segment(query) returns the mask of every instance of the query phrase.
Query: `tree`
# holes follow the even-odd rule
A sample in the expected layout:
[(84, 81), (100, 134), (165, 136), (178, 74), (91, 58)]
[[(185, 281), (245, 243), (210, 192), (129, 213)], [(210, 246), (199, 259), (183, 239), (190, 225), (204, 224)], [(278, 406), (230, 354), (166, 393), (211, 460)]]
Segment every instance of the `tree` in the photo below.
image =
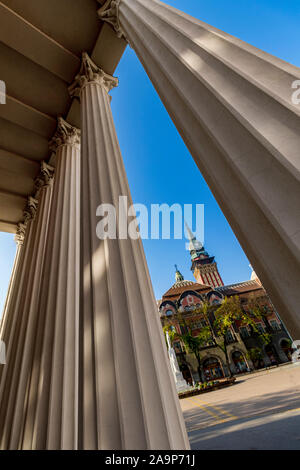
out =
[[(237, 320), (241, 326), (251, 326), (252, 330), (256, 334), (262, 345), (267, 344), (271, 341), (271, 336), (266, 332), (260, 332), (257, 327), (256, 320), (262, 318), (263, 314), (263, 307), (254, 299), (250, 299), (247, 305), (247, 309), (242, 308), (240, 300), (238, 296), (231, 297), (225, 297), (220, 306), (211, 305), (207, 302), (203, 302), (200, 307), (188, 312), (183, 313), (179, 312), (176, 316), (180, 328), (180, 332), (176, 331), (169, 319), (165, 320), (164, 332), (169, 331), (171, 343), (177, 338), (181, 339), (185, 345), (187, 350), (194, 354), (198, 364), (197, 368), (200, 380), (202, 376), (201, 350), (206, 346), (211, 345), (219, 349), (224, 353), (227, 367), (230, 377), (234, 376), (230, 368), (229, 360), (228, 347), (231, 341), (229, 335), (232, 331), (232, 327)], [(193, 329), (195, 317), (202, 316), (206, 325), (199, 328), (200, 332), (196, 335)]]
[[(254, 335), (256, 335), (262, 347), (271, 343), (272, 339), (272, 334), (269, 333), (270, 328), (266, 316), (270, 309), (263, 300), (252, 295), (248, 297), (247, 306), (243, 311), (242, 319), (246, 324), (252, 328)], [(257, 324), (255, 320), (262, 320), (266, 327), (267, 331), (262, 332), (258, 330)]]
[(187, 350), (191, 352), (195, 355), (197, 362), (197, 369), (199, 377), (199, 381), (202, 382), (202, 368), (200, 350), (211, 340), (211, 335), (209, 327), (204, 328), (203, 327), (198, 335), (193, 335), (193, 319), (187, 319), (183, 314), (178, 314), (177, 318), (179, 322), (180, 329), (180, 333), (170, 324), (164, 325), (164, 329), (165, 335), (168, 330), (169, 334), (171, 343), (172, 345), (176, 338), (180, 338), (183, 342)]
[(251, 360), (255, 368), (257, 368), (258, 363), (263, 359), (263, 357), (261, 349), (258, 347), (254, 348), (252, 348), (247, 352), (246, 357)]
[[(228, 350), (228, 345), (230, 344), (229, 337), (229, 333), (231, 333), (233, 324), (238, 320), (241, 320), (243, 313), (241, 306), (240, 300), (238, 296), (234, 296), (229, 298), (226, 296), (221, 305), (216, 309), (214, 313), (215, 319), (214, 324), (214, 328), (218, 337), (219, 337), (219, 341), (216, 341), (217, 345), (224, 353), (226, 359), (226, 363), (227, 367), (230, 377), (234, 376), (230, 368)], [(244, 317), (243, 322), (247, 319)]]
[(197, 368), (199, 377), (199, 381), (202, 382), (202, 365), (200, 351), (203, 347), (207, 344), (211, 337), (209, 327), (205, 328), (202, 328), (200, 332), (197, 336), (193, 336), (191, 329), (189, 327), (187, 332), (181, 335), (181, 337), (187, 349), (191, 351), (195, 355), (198, 364)]
[(214, 325), (218, 336), (219, 336), (223, 339), (219, 345), (224, 352), (226, 359), (227, 366), (231, 377), (232, 375), (229, 365), (228, 348), (229, 343), (228, 340), (228, 334), (236, 320), (239, 321), (241, 326), (250, 326), (262, 346), (270, 343), (273, 337), (267, 332), (260, 332), (257, 326), (257, 320), (262, 320), (265, 313), (265, 306), (257, 299), (251, 296), (247, 303), (247, 308), (242, 308), (240, 300), (238, 296), (233, 296), (229, 298), (225, 297), (225, 298), (220, 306), (215, 312), (215, 317), (216, 319)]
[(171, 344), (173, 345), (173, 343), (176, 337), (177, 333), (175, 327), (171, 325), (165, 325), (163, 328), (164, 333), (165, 337), (166, 345), (168, 348), (168, 345), (166, 337), (166, 333), (168, 332)]

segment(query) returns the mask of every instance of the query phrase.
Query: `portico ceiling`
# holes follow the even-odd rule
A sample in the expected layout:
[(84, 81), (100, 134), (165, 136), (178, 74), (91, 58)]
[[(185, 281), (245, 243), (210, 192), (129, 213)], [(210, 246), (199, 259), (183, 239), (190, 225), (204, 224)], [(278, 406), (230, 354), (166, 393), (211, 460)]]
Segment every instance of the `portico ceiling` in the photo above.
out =
[(48, 148), (48, 143), (56, 128), (56, 117), (61, 115), (74, 125), (80, 128), (79, 103), (75, 100), (71, 100), (68, 93), (68, 88), (80, 67), (80, 59), (83, 51), (88, 52), (92, 59), (109, 74), (113, 74), (126, 46), (126, 41), (118, 38), (110, 26), (101, 22), (97, 15), (101, 1), (92, 0), (3, 0), (0, 3), (0, 79), (6, 83), (6, 105), (0, 105), (0, 231), (15, 233), (18, 224), (21, 220), (28, 196), (34, 194), (34, 180), (39, 172), (41, 160), (49, 161), (51, 154)]

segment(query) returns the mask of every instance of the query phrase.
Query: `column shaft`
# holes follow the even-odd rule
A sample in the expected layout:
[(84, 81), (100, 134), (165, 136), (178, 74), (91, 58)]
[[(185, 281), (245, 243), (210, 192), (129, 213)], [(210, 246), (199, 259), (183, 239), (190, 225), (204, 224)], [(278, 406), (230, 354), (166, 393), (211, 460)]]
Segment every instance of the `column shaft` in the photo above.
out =
[(47, 187), (42, 187), (36, 220), (30, 225), (25, 241), (23, 267), (20, 283), (17, 287), (17, 300), (11, 313), (13, 319), (8, 344), (8, 359), (1, 378), (0, 389), (1, 396), (0, 409), (1, 449), (78, 449), (78, 351), (79, 334), (78, 330), (79, 314), (79, 172), (80, 157), (79, 132), (59, 117), (57, 131), (51, 143), (51, 149), (56, 152), (56, 174), (53, 186), (52, 195)]
[[(24, 245), (21, 249), (16, 273), (6, 310), (1, 335), (7, 347), (6, 365), (2, 368), (0, 376), (0, 449), (16, 449), (23, 448), (23, 423), (26, 412), (26, 395), (33, 358), (33, 348), (36, 331), (37, 315), (37, 301), (40, 292), (41, 274), (51, 198), (51, 185), (39, 188), (38, 195), (38, 201), (31, 199), (29, 209), (26, 216), (26, 231)], [(37, 203), (38, 202), (37, 214), (33, 221)], [(32, 210), (29, 221), (28, 214)]]
[(79, 131), (59, 118), (58, 129), (51, 146), (56, 152), (57, 165), (53, 191), (53, 195), (45, 255), (45, 263), (39, 308), (40, 317), (34, 355), (36, 362), (36, 366), (32, 373), (29, 398), (33, 412), (24, 429), (33, 449), (77, 449), (78, 445), (78, 332), (79, 310), (79, 188), (80, 175), (79, 170), (80, 158)]
[(221, 208), (277, 309), (294, 338), (300, 338), (300, 291), (298, 287), (300, 275), (300, 161), (299, 157), (300, 139), (299, 132), (300, 108), (292, 103), (292, 83), (300, 77), (299, 69), (175, 9), (156, 0), (115, 0), (106, 4), (99, 12), (101, 18), (113, 24), (120, 36), (123, 32), (137, 54), (183, 139), (189, 149)]
[(116, 83), (114, 79), (106, 75), (85, 56), (82, 69), (75, 83), (81, 87), (82, 128), (81, 247), (81, 271), (83, 275), (81, 287), (81, 374), (80, 378), (82, 419), (81, 446), (86, 449), (183, 449), (189, 446), (173, 378), (170, 371), (161, 327), (141, 242), (137, 240), (119, 238), (99, 240), (96, 234), (96, 210), (99, 205), (105, 203), (112, 204), (118, 212), (119, 196), (127, 196), (130, 205), (131, 199), (113, 121), (108, 92)]

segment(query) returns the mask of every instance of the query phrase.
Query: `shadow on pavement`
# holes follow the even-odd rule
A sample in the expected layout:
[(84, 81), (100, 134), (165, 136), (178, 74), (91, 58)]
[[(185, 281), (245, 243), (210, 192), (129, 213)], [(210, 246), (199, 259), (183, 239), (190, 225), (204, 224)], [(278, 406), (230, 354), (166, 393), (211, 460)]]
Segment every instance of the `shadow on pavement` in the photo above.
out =
[(200, 407), (194, 406), (189, 410), (185, 411), (184, 415), (191, 442), (192, 448), (197, 449), (300, 449), (300, 410), (294, 410), (300, 407), (300, 395), (298, 391), (273, 393), (262, 396), (254, 397), (248, 400), (228, 402), (226, 406), (210, 404), (199, 403)]

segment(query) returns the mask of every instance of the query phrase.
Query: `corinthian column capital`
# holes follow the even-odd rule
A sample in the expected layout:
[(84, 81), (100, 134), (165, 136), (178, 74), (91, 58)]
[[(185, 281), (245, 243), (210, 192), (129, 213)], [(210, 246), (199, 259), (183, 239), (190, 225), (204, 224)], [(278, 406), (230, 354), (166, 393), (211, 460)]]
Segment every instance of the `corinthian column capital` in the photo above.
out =
[(124, 32), (121, 27), (119, 21), (119, 16), (118, 12), (120, 3), (121, 0), (107, 0), (104, 4), (98, 11), (98, 15), (101, 19), (101, 20), (110, 24), (114, 29), (116, 33), (116, 34), (119, 38), (124, 37), (125, 37)]
[(14, 239), (15, 241), (18, 245), (23, 245), (24, 243), (25, 236), (26, 230), (26, 224), (22, 223), (19, 223), (17, 229)]
[(35, 187), (38, 193), (41, 187), (48, 186), (52, 180), (54, 173), (54, 167), (48, 164), (44, 161), (42, 161), (41, 164), (40, 172), (36, 178), (35, 181)]
[(19, 245), (23, 245), (26, 233), (27, 227), (29, 222), (34, 219), (37, 211), (38, 204), (38, 200), (31, 196), (29, 196), (23, 213), (23, 218), (22, 222), (18, 223), (17, 228), (17, 230), (14, 238), (15, 242)]
[(56, 152), (59, 147), (65, 145), (75, 145), (75, 146), (80, 144), (80, 130), (70, 124), (61, 117), (58, 117), (57, 128), (55, 133), (53, 137), (49, 143), (49, 147), (52, 151)]
[(70, 95), (73, 97), (75, 96), (80, 97), (81, 91), (87, 84), (91, 83), (95, 83), (99, 85), (103, 88), (108, 92), (114, 87), (118, 86), (118, 79), (106, 73), (99, 67), (93, 62), (86, 52), (82, 53), (82, 58), (81, 67), (79, 73), (77, 74), (73, 83), (69, 88)]
[(38, 205), (38, 200), (33, 197), (29, 196), (27, 202), (24, 212), (24, 222), (23, 222), (25, 225), (26, 226), (29, 221), (35, 218), (36, 213)]

